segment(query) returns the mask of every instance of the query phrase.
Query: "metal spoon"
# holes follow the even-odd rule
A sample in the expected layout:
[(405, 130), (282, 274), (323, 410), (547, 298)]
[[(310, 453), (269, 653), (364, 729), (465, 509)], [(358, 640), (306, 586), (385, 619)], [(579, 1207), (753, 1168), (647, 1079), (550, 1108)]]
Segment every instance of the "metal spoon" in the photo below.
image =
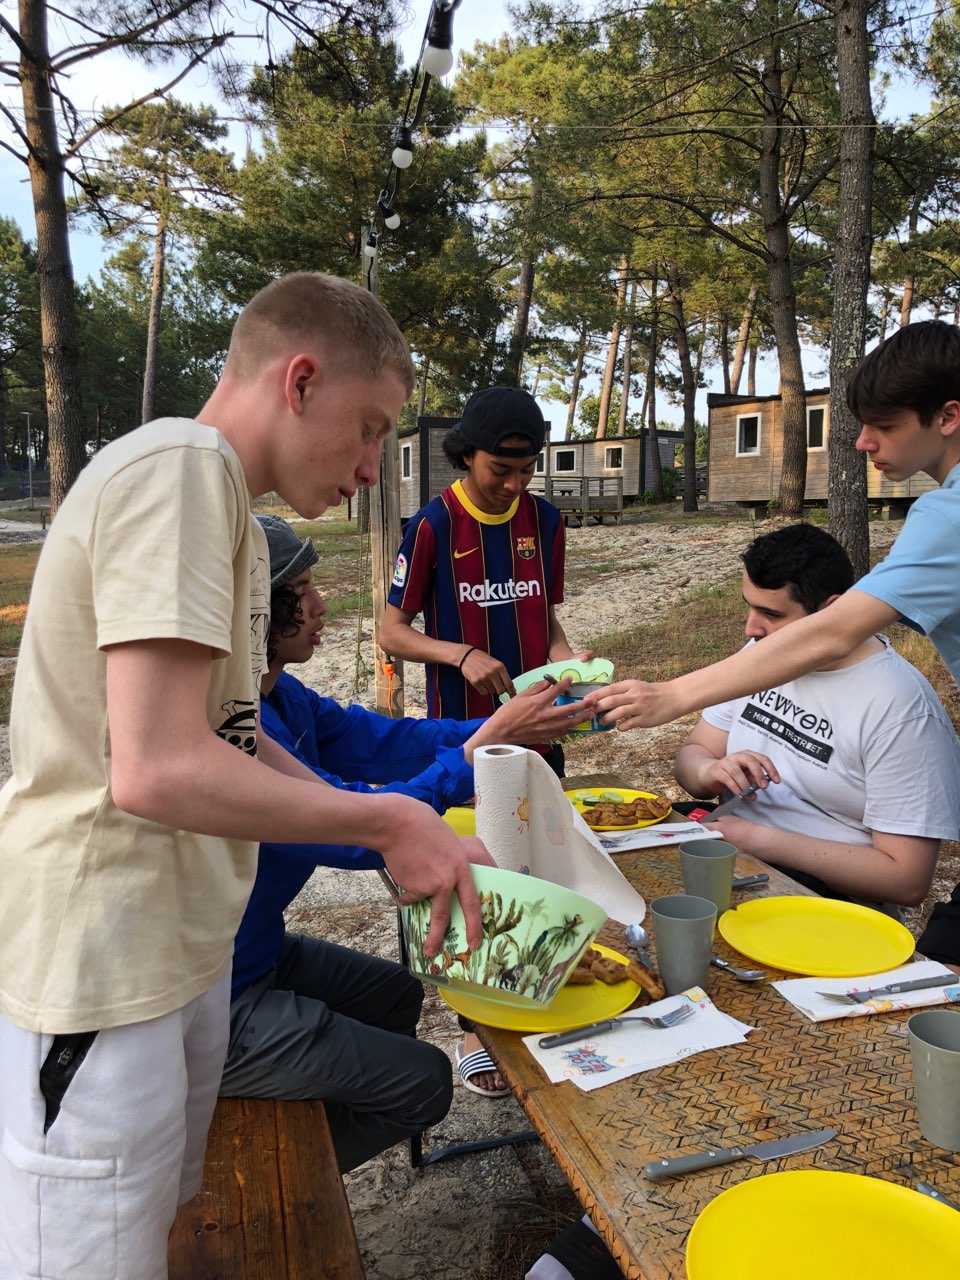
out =
[(625, 927), (624, 932), (625, 941), (627, 946), (639, 952), (643, 950), (649, 940), (649, 936), (648, 931), (639, 924), (630, 924)]
[(710, 963), (724, 971), (728, 972), (738, 980), (744, 982), (756, 982), (765, 980), (768, 976), (765, 970), (754, 969), (741, 969), (734, 966), (717, 955), (712, 955)]

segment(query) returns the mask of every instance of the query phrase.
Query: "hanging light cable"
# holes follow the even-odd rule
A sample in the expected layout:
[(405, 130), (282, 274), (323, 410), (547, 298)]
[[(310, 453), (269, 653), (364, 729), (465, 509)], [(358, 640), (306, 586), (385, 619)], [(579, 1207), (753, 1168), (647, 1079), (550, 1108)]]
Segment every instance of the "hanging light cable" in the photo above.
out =
[[(385, 230), (396, 231), (402, 223), (396, 209), (396, 198), (402, 172), (412, 167), (415, 150), (413, 135), (424, 113), (430, 80), (446, 75), (453, 67), (453, 15), (462, 0), (433, 0), (418, 58), (412, 70), (408, 95), (402, 118), (394, 133), (390, 164), (384, 185), (376, 201), (376, 208)], [(375, 290), (378, 237), (372, 221), (362, 247), (363, 274), (366, 287)]]

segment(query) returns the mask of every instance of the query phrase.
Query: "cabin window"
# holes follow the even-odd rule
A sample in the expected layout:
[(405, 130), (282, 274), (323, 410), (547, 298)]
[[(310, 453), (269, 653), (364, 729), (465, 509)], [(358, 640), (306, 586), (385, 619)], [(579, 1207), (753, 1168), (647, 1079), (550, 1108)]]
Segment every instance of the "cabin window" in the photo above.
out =
[(572, 449), (566, 450), (557, 450), (554, 455), (554, 468), (555, 472), (574, 472), (576, 469), (576, 451)]
[(411, 478), (412, 474), (412, 446), (404, 443), (401, 447), (401, 453), (400, 457), (401, 465), (401, 479), (407, 480)]
[(537, 457), (535, 465), (535, 474), (543, 474), (545, 471), (545, 455), (542, 451)]
[(623, 470), (623, 451), (621, 446), (609, 446), (605, 448), (604, 459), (604, 468), (608, 470)]
[(756, 455), (760, 454), (760, 419), (758, 414), (739, 416), (737, 422), (737, 456)]
[(825, 406), (808, 406), (807, 411), (807, 444), (808, 450), (822, 450), (825, 446), (825, 430), (826, 410)]

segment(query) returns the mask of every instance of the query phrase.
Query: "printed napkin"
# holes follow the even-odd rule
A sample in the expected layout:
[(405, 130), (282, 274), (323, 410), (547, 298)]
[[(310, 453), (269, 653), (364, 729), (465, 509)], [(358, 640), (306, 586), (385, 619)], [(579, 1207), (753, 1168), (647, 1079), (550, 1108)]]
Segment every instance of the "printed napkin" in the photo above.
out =
[(696, 822), (661, 823), (631, 831), (595, 832), (577, 812), (575, 823), (578, 830), (584, 830), (588, 838), (597, 848), (613, 854), (644, 848), (704, 839), (723, 839), (722, 832), (718, 829), (707, 828)]
[(960, 1001), (960, 984), (950, 987), (933, 987), (874, 998), (864, 1003), (847, 1004), (825, 1000), (818, 993), (822, 992), (835, 993), (870, 990), (893, 983), (942, 975), (946, 981), (957, 976), (937, 961), (918, 961), (885, 972), (861, 977), (833, 978), (801, 978), (776, 981), (770, 984), (811, 1021), (818, 1022), (847, 1017), (857, 1017)]
[[(552, 1083), (570, 1080), (581, 1090), (590, 1091), (637, 1074), (679, 1061), (698, 1052), (744, 1042), (748, 1032), (754, 1029), (719, 1010), (700, 987), (695, 987), (677, 996), (670, 996), (651, 1005), (628, 1011), (621, 1016), (626, 1019), (620, 1027), (597, 1034), (585, 1033), (581, 1039), (550, 1049), (538, 1046), (544, 1032), (524, 1036), (524, 1043)], [(674, 1027), (654, 1029), (629, 1015), (659, 1016), (678, 1007), (686, 1000), (696, 1005), (697, 1014)]]

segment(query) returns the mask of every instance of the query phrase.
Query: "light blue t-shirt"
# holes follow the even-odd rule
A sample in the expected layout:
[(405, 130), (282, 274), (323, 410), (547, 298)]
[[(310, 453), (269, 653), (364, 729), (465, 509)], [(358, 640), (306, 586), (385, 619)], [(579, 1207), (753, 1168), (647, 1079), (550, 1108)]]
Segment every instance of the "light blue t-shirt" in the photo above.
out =
[(924, 493), (911, 505), (903, 529), (884, 560), (858, 581), (854, 588), (883, 601), (899, 612), (903, 621), (930, 638), (956, 680), (960, 685), (960, 468), (959, 464), (950, 471), (941, 487)]

